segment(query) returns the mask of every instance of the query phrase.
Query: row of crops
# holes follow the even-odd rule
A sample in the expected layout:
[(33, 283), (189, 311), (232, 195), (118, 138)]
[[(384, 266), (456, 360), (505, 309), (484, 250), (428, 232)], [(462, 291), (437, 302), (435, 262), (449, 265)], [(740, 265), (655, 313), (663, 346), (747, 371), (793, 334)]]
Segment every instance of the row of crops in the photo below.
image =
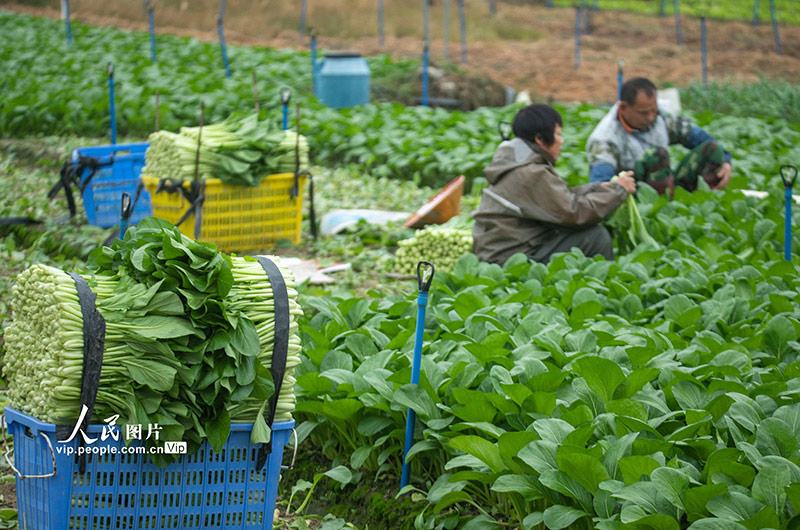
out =
[[(544, 266), (516, 256), (503, 267), (478, 262), (472, 254), (460, 258), (451, 274), (436, 272), (426, 320), (420, 385), (409, 385), (416, 307), (414, 282), (408, 282), (407, 296), (389, 295), (398, 285), (379, 284), (365, 296), (300, 288), (302, 355), (297, 371), (297, 413), (301, 448), (325, 455), (328, 477), (351, 489), (366, 482), (393, 484), (387, 496), (396, 493), (407, 408), (415, 410), (419, 422), (412, 453), (411, 512), (419, 529), (569, 528), (697, 530), (795, 528), (800, 520), (800, 277), (796, 265), (783, 260), (783, 192), (776, 173), (781, 164), (800, 160), (800, 125), (777, 116), (743, 118), (702, 113), (694, 118), (734, 153), (734, 183), (725, 192), (678, 192), (672, 201), (643, 188), (638, 194), (641, 215), (659, 245), (637, 249), (611, 263), (566, 253)], [(340, 111), (324, 108), (308, 97), (310, 77), (305, 53), (233, 47), (234, 77), (222, 76), (216, 45), (159, 36), (160, 63), (149, 64), (146, 35), (75, 25), (77, 47), (64, 51), (56, 22), (0, 13), (2, 82), (0, 138), (53, 134), (105, 135), (108, 129), (105, 63), (115, 61), (120, 131), (141, 139), (151, 132), (155, 90), (160, 90), (162, 128), (195, 124), (201, 99), (215, 122), (252, 102), (252, 70), (271, 89), (260, 91), (278, 121), (278, 87), (288, 84), (304, 107), (302, 126), (316, 163), (329, 166), (351, 163), (353, 187), (321, 185), (322, 204), (340, 208), (339, 192), (349, 207), (400, 209), (407, 198), (402, 191), (371, 177), (392, 177), (436, 186), (462, 172), (474, 180), (498, 144), (497, 123), (513, 116), (515, 108), (449, 112), (384, 103)], [(559, 108), (566, 122), (564, 153), (557, 169), (576, 185), (588, 172), (582, 148), (592, 127), (607, 110), (586, 105)], [(367, 243), (340, 236), (318, 244), (350, 246), (336, 252), (351, 256), (367, 245), (394, 252), (398, 243), (390, 227)], [(39, 205), (0, 196), (0, 215)], [(31, 246), (15, 232), (2, 234), (10, 255)], [(372, 62), (373, 72), (399, 67), (383, 57)], [(744, 197), (740, 188), (769, 190), (768, 198)], [(287, 487), (299, 493), (315, 486), (300, 482)], [(376, 265), (363, 261), (354, 272), (364, 274)], [(2, 167), (0, 172), (21, 178), (22, 173)], [(800, 238), (792, 244), (797, 259)]]

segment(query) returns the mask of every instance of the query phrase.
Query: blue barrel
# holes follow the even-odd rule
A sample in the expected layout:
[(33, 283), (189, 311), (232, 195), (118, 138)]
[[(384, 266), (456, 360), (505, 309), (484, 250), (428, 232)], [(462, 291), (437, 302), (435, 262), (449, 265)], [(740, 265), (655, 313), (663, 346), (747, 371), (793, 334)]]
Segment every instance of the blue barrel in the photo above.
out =
[(323, 59), (318, 61), (317, 70), (316, 96), (325, 104), (331, 107), (338, 108), (367, 104), (370, 100), (370, 70), (367, 62), (358, 52), (328, 52)]

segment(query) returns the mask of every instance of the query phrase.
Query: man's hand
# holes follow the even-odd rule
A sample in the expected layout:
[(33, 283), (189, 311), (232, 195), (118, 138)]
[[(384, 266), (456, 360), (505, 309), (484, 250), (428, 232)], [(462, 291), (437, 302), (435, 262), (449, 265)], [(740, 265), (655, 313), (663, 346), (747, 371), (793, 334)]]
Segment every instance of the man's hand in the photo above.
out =
[(718, 184), (711, 189), (720, 190), (725, 188), (729, 182), (731, 177), (732, 166), (729, 162), (725, 162), (716, 173), (717, 177), (721, 179)]
[(617, 175), (612, 182), (618, 184), (624, 188), (628, 194), (632, 194), (636, 192), (637, 186), (635, 179), (633, 178), (634, 172), (632, 171), (625, 171)]

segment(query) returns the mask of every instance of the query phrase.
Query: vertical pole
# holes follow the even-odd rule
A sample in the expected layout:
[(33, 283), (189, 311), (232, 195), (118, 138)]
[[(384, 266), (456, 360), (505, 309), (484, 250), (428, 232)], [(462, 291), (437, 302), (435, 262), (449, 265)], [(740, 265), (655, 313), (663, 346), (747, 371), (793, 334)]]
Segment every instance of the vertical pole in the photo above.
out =
[(288, 114), (289, 104), (291, 97), (291, 90), (287, 87), (282, 88), (280, 93), (282, 104), (282, 108), (283, 120), (282, 124), (283, 130), (287, 130), (289, 125), (288, 118)]
[(312, 90), (315, 96), (320, 97), (319, 90), (318, 69), (317, 52), (316, 31), (314, 28), (310, 28), (310, 44), (311, 50), (312, 72)]
[(618, 64), (617, 81), (618, 85), (617, 96), (617, 101), (621, 101), (621, 94), (624, 76), (623, 77), (624, 69), (624, 60), (621, 58), (618, 59)]
[(155, 30), (154, 7), (152, 0), (147, 0), (148, 19), (149, 25), (150, 41), (151, 61), (156, 63), (156, 47)]
[(590, 11), (591, 9), (588, 0), (584, 0), (583, 12), (584, 22), (585, 20), (584, 27), (584, 34), (588, 36), (591, 34), (591, 18)]
[(680, 13), (680, 8), (679, 4), (680, 0), (674, 0), (674, 10), (676, 33), (676, 41), (678, 46), (682, 45), (682, 33)]
[(547, 0), (546, 5), (547, 8), (553, 8), (554, 6), (554, 4), (553, 0)]
[(302, 0), (301, 5), (301, 10), (299, 24), (299, 34), (302, 38), (306, 31), (307, 11), (307, 0)]
[(490, 13), (493, 17), (496, 13), (496, 1), (494, 0), (488, 0)]
[(578, 70), (580, 66), (581, 54), (581, 12), (582, 8), (580, 6), (576, 6), (575, 11), (575, 44), (574, 69)]
[(792, 186), (785, 186), (785, 261), (792, 261), (791, 255), (792, 247), (792, 232), (791, 227), (792, 205)]
[(424, 47), (423, 54), (422, 79), (422, 93), (421, 102), (422, 106), (429, 106), (428, 90), (428, 82), (429, 78), (428, 74), (429, 58), (429, 50), (427, 42)]
[(115, 102), (114, 79), (114, 67), (113, 63), (109, 63), (108, 68), (109, 97), (110, 111), (111, 137), (111, 142), (114, 146), (117, 142), (117, 132), (116, 121)]
[(429, 61), (430, 39), (430, 0), (423, 0), (423, 14), (424, 28), (423, 32), (424, 44), (423, 43), (422, 89), (421, 104), (424, 106), (428, 106), (428, 72)]
[(772, 21), (773, 31), (777, 55), (783, 55), (782, 50), (780, 38), (777, 18), (775, 4), (775, 0), (769, 0), (770, 13)]
[(700, 16), (701, 34), (701, 47), (702, 69), (702, 75), (703, 85), (707, 86), (708, 82), (707, 53), (707, 31), (706, 20), (704, 16)]
[(659, 17), (665, 17), (666, 15), (666, 8), (667, 0), (661, 0), (660, 2)]
[(458, 0), (458, 5), (459, 25), (460, 29), (461, 51), (461, 63), (467, 63), (467, 46), (465, 14), (464, 0)]
[(379, 48), (383, 49), (384, 45), (384, 0), (378, 0), (378, 44)]
[(443, 25), (443, 61), (447, 62), (448, 58), (449, 42), (450, 10), (450, 0), (444, 0), (443, 15), (444, 20)]
[(71, 16), (70, 9), (69, 0), (62, 0), (62, 9), (64, 16), (66, 37), (67, 45), (72, 47), (73, 40), (72, 42), (71, 21)]
[(754, 0), (753, 4), (753, 8), (752, 25), (754, 26), (758, 26), (760, 22), (759, 17), (759, 13), (760, 1), (758, 0)]
[(218, 14), (217, 21), (223, 64), (226, 77), (231, 77), (231, 72), (227, 52), (223, 25), (224, 15), (227, 3), (227, 0), (221, 0), (220, 10)]

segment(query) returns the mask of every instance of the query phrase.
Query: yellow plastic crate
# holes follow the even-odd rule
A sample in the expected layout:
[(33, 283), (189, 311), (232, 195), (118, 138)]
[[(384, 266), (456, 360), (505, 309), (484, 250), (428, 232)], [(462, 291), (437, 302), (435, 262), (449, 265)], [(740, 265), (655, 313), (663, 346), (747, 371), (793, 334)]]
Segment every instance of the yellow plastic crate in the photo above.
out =
[[(287, 240), (299, 245), (301, 239), (302, 201), (306, 175), (301, 175), (298, 180), (298, 194), (293, 200), (289, 195), (295, 180), (294, 173), (267, 175), (257, 187), (230, 186), (217, 179), (205, 179), (205, 199), (203, 204), (201, 230), (198, 239), (215, 243), (221, 251), (244, 251), (265, 249), (273, 246), (280, 240)], [(142, 179), (146, 190), (151, 193), (153, 216), (176, 224), (191, 205), (180, 192), (157, 191), (159, 178), (143, 175)], [(178, 227), (184, 235), (194, 238), (194, 213)], [(182, 184), (189, 191), (190, 181)]]

